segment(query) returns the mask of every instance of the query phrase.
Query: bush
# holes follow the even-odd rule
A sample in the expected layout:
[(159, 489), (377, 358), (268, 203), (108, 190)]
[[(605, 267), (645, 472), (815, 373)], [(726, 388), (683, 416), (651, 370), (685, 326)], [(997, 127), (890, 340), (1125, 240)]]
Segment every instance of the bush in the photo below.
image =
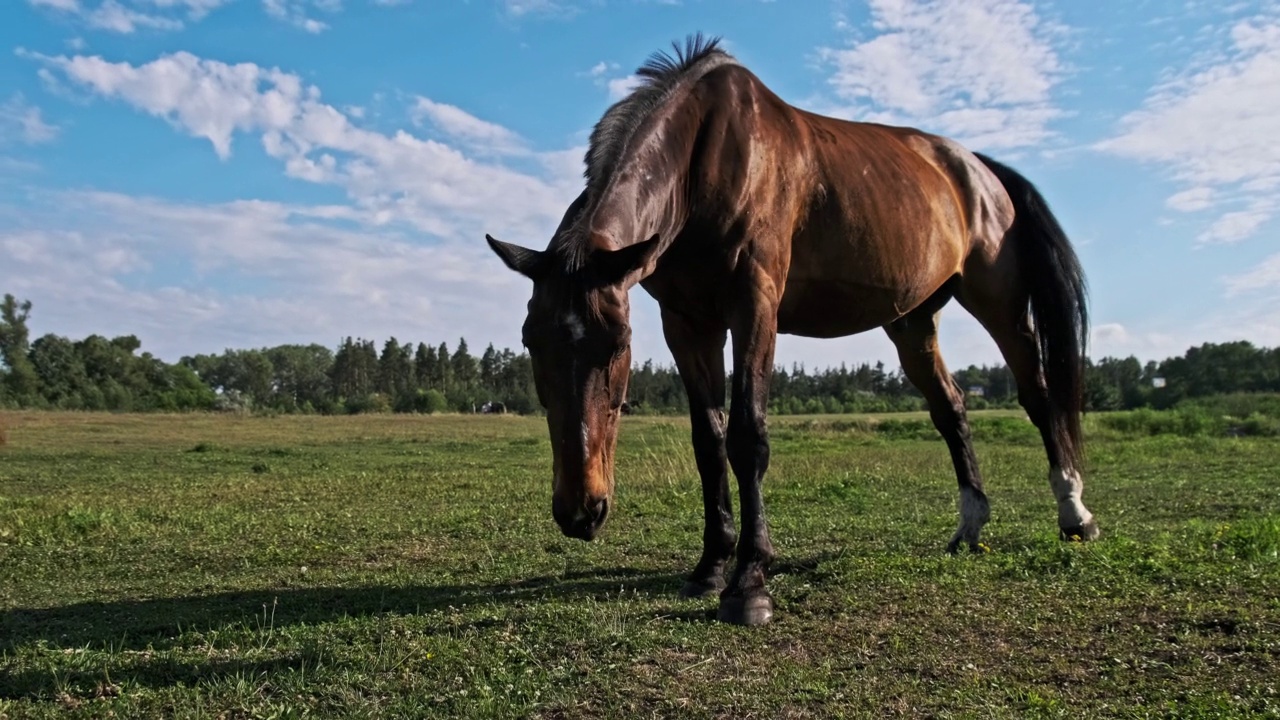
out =
[(229, 390), (216, 396), (213, 403), (213, 409), (217, 411), (239, 413), (248, 413), (251, 409), (252, 405), (248, 396), (236, 390)]
[(1243, 419), (1238, 425), (1234, 425), (1231, 429), (1238, 435), (1272, 437), (1280, 436), (1280, 418), (1256, 412)]
[(1187, 437), (1215, 434), (1225, 434), (1226, 428), (1225, 423), (1200, 409), (1193, 409), (1157, 411), (1143, 408), (1133, 411), (1106, 413), (1099, 418), (1103, 426), (1126, 435), (1137, 436), (1172, 435)]
[(390, 412), (392, 408), (390, 399), (387, 395), (380, 393), (374, 393), (358, 398), (348, 398), (345, 403), (346, 414), (381, 413)]
[(1280, 436), (1280, 417), (1254, 412), (1244, 416), (1235, 416), (1213, 411), (1196, 403), (1187, 403), (1170, 410), (1156, 410), (1146, 409), (1102, 414), (1099, 418), (1100, 425), (1107, 429), (1131, 436), (1174, 435), (1184, 437), (1211, 436)]
[(1280, 420), (1280, 395), (1268, 393), (1236, 393), (1184, 400), (1176, 405), (1177, 410), (1196, 409), (1215, 415), (1239, 418), (1247, 418), (1255, 414)]
[(434, 389), (420, 390), (409, 396), (410, 399), (406, 411), (427, 414), (434, 414), (448, 411), (449, 405), (447, 398), (438, 390)]

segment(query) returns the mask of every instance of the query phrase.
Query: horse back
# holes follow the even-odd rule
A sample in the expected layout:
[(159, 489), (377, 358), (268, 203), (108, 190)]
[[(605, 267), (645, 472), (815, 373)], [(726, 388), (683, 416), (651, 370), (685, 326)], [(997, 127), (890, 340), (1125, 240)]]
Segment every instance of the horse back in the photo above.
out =
[(779, 331), (821, 337), (847, 335), (885, 325), (919, 305), (962, 269), (975, 248), (996, 253), (1012, 218), (1011, 204), (1002, 186), (981, 161), (957, 143), (910, 128), (844, 121), (800, 110), (782, 100), (744, 66), (728, 65), (709, 71), (693, 88), (688, 122), (697, 122), (697, 132), (672, 134), (691, 139), (675, 155), (687, 158), (687, 195), (692, 212), (671, 255), (672, 265), (704, 268), (696, 288), (676, 289), (686, 274), (660, 271), (645, 287), (657, 296), (704, 295), (716, 287), (728, 290), (745, 257), (784, 290), (779, 309)]
[(974, 255), (995, 257), (1012, 222), (1012, 205), (1002, 185), (977, 157), (954, 141), (910, 128), (845, 121), (800, 111), (811, 139), (814, 199), (793, 236), (787, 286), (781, 314), (794, 333), (824, 337), (850, 334), (885, 325), (917, 307), (963, 271)]

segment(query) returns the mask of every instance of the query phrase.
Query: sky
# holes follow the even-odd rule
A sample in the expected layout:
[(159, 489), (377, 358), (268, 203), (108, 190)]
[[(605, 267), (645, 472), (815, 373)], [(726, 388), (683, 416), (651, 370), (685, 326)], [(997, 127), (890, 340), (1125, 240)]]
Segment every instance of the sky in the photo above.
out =
[[(504, 267), (483, 242), (485, 233), (530, 247), (544, 247), (566, 207), (582, 188), (582, 156), (591, 126), (634, 82), (633, 70), (650, 54), (696, 31), (722, 36), (728, 50), (782, 98), (800, 107), (848, 119), (911, 125), (951, 137), (1014, 166), (1040, 187), (1078, 249), (1091, 283), (1092, 354), (1164, 359), (1197, 344), (1245, 339), (1270, 348), (1280, 340), (1280, 0), (526, 0), (5, 0), (0, 3), (0, 290), (33, 301), (32, 335), (134, 334), (159, 358), (311, 341), (334, 347), (347, 335), (375, 339), (517, 348), (530, 283)], [(817, 367), (897, 359), (882, 331), (841, 339), (780, 338), (776, 362)], [(1002, 362), (982, 328), (954, 303), (943, 312), (941, 347), (950, 367)], [(633, 357), (669, 363), (653, 299), (633, 290)]]

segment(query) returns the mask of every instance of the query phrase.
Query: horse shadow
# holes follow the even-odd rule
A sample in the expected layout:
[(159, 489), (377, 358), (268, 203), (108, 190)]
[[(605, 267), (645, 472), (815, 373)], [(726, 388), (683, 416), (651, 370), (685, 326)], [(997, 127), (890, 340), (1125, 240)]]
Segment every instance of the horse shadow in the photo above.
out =
[[(169, 597), (85, 602), (47, 608), (15, 608), (0, 610), (0, 655), (14, 656), (35, 647), (73, 652), (86, 648), (125, 654), (129, 684), (162, 687), (228, 677), (266, 674), (313, 666), (320, 654), (318, 647), (266, 660), (183, 660), (163, 652), (189, 642), (182, 637), (192, 631), (212, 633), (239, 628), (269, 632), (299, 625), (316, 625), (351, 618), (421, 614), (444, 609), (493, 604), (511, 609), (541, 602), (594, 598), (602, 601), (628, 594), (671, 597), (671, 606), (660, 613), (667, 621), (699, 623), (714, 621), (715, 609), (708, 602), (698, 606), (676, 598), (684, 579), (683, 574), (629, 567), (615, 567), (533, 577), (509, 582), (465, 584), (461, 583), (255, 589)], [(21, 669), (0, 677), (0, 699), (58, 696), (72, 688), (83, 698), (110, 691), (100, 670), (65, 670), (54, 676), (45, 670)], [(824, 557), (777, 563), (772, 574), (815, 574)], [(472, 620), (467, 627), (478, 629), (501, 622), (491, 617)]]
[(299, 624), (320, 624), (345, 618), (395, 614), (408, 615), (481, 604), (512, 605), (548, 599), (568, 599), (614, 595), (620, 591), (659, 594), (677, 589), (681, 580), (676, 574), (625, 567), (549, 575), (493, 584), (381, 585), (358, 587), (313, 587), (256, 589), (170, 597), (85, 602), (45, 608), (17, 608), (0, 611), (0, 653), (11, 653), (19, 647), (41, 642), (64, 648), (108, 647), (114, 650), (167, 649), (176, 643), (178, 636), (187, 631), (213, 632), (237, 626), (282, 628)]

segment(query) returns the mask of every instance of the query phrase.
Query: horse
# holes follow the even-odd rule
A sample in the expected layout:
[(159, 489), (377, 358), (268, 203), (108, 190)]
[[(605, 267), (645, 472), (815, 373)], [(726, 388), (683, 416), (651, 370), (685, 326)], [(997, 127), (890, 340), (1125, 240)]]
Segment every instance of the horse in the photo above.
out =
[[(959, 486), (959, 524), (946, 549), (976, 551), (990, 507), (972, 445), (963, 396), (944, 364), (937, 342), (939, 311), (953, 298), (992, 336), (1016, 379), (1019, 401), (1043, 440), (1062, 539), (1084, 541), (1099, 536), (1098, 524), (1082, 501), (1082, 428), (1084, 355), (1088, 332), (1087, 285), (1080, 261), (1041, 193), (1021, 174), (950, 139), (912, 128), (841, 120), (802, 110), (785, 102), (711, 38), (698, 34), (650, 57), (637, 72), (641, 85), (607, 110), (592, 130), (585, 158), (585, 188), (570, 205), (544, 251), (484, 237), (501, 262), (534, 283), (522, 330), (552, 445), (552, 515), (565, 536), (591, 541), (612, 512), (616, 441), (631, 368), (629, 291), (638, 284), (658, 302), (664, 336), (689, 397), (692, 447), (701, 481), (705, 520), (702, 553), (680, 592), (683, 596), (719, 595), (718, 620), (743, 625), (764, 625), (774, 616), (765, 574), (774, 557), (761, 487), (770, 459), (766, 412), (778, 333), (830, 339), (883, 328), (894, 344), (904, 373), (927, 401), (931, 419), (950, 451)], [(740, 531), (735, 532), (727, 468), (736, 476), (741, 510)], [(731, 339), (732, 375), (727, 414), (724, 349)]]

